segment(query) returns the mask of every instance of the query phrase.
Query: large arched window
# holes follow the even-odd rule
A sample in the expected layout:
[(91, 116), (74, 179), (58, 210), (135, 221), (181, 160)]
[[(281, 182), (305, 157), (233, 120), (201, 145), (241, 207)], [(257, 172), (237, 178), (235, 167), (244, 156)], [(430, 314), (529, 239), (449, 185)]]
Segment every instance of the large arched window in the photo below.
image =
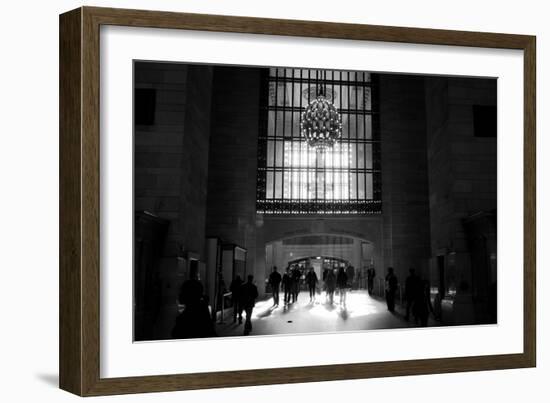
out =
[[(380, 188), (380, 151), (378, 127), (376, 86), (369, 72), (329, 71), (298, 69), (272, 68), (265, 72), (261, 111), (261, 124), (259, 137), (258, 162), (257, 212), (271, 214), (360, 214), (377, 213), (381, 211)], [(326, 98), (331, 100), (342, 116), (342, 137), (334, 147), (323, 152), (318, 152), (306, 143), (300, 132), (300, 114), (311, 100), (315, 99), (318, 88), (323, 86)]]

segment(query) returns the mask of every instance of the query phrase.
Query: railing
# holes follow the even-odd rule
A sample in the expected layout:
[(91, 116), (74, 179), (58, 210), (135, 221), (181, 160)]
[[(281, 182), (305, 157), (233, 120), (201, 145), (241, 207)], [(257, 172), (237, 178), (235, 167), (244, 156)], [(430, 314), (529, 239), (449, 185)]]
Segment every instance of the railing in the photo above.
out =
[(219, 324), (225, 324), (224, 318), (225, 304), (225, 299), (232, 296), (232, 292), (227, 292), (222, 295), (221, 304), (221, 308)]

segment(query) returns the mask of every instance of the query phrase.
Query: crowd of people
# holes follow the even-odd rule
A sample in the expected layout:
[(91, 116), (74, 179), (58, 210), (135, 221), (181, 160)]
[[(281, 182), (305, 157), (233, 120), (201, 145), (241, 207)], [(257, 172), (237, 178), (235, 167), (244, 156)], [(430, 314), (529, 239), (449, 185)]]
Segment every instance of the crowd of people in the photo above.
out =
[[(313, 267), (305, 268), (295, 265), (289, 265), (281, 276), (277, 267), (273, 267), (267, 281), (271, 289), (274, 307), (279, 306), (281, 289), (282, 287), (284, 307), (297, 302), (300, 291), (303, 284), (307, 287), (310, 302), (315, 302), (317, 293), (320, 293), (320, 281)], [(326, 302), (330, 304), (334, 304), (334, 295), (337, 290), (340, 298), (339, 303), (345, 307), (346, 301), (347, 291), (353, 288), (354, 284), (355, 270), (353, 266), (341, 266), (337, 268), (324, 268), (322, 276), (322, 282), (326, 297)]]
[[(285, 308), (297, 301), (303, 285), (308, 288), (310, 303), (316, 301), (317, 294), (325, 290), (325, 304), (333, 305), (335, 293), (338, 293), (340, 306), (345, 308), (348, 291), (353, 289), (356, 275), (354, 266), (344, 266), (324, 268), (321, 279), (319, 279), (313, 267), (304, 268), (297, 265), (288, 265), (282, 275), (275, 266), (267, 279), (273, 298), (273, 307), (279, 307), (281, 287), (283, 294), (283, 301)], [(191, 273), (190, 278), (182, 284), (177, 300), (184, 308), (177, 318), (172, 333), (173, 338), (190, 338), (213, 337), (216, 333), (208, 299), (204, 294), (203, 286), (195, 273)], [(405, 281), (404, 293), (405, 309), (405, 320), (413, 319), (417, 325), (427, 326), (430, 313), (436, 317), (431, 300), (429, 282), (419, 276), (414, 268), (410, 268), (408, 276)], [(233, 307), (233, 323), (243, 324), (243, 311), (244, 313), (244, 335), (250, 334), (252, 327), (252, 313), (259, 294), (252, 275), (248, 275), (246, 283), (238, 274), (230, 284), (231, 299)], [(384, 294), (388, 311), (395, 312), (397, 294), (399, 289), (399, 282), (393, 268), (389, 267), (386, 274)], [(376, 270), (372, 267), (359, 273), (356, 280), (366, 280), (366, 285), (369, 295), (373, 295)]]
[[(320, 289), (319, 285), (321, 281), (312, 267), (304, 268), (297, 265), (289, 265), (281, 276), (277, 267), (273, 267), (267, 281), (271, 289), (274, 307), (279, 306), (281, 288), (284, 295), (283, 299), (285, 307), (298, 301), (298, 296), (303, 284), (308, 288), (310, 302), (315, 301)], [(339, 305), (346, 307), (346, 299), (348, 291), (354, 288), (355, 280), (361, 281), (366, 278), (366, 286), (369, 296), (374, 293), (376, 271), (373, 266), (360, 272), (356, 275), (354, 267), (350, 265), (324, 269), (322, 275), (322, 288), (325, 292), (325, 300), (327, 304), (333, 305), (335, 293), (339, 296)], [(417, 275), (416, 270), (411, 268), (405, 282), (404, 300), (406, 304), (405, 320), (409, 321), (412, 317), (417, 325), (427, 326), (430, 313), (436, 317), (431, 299), (429, 282)], [(393, 268), (389, 266), (385, 279), (385, 288), (384, 292), (387, 308), (390, 312), (395, 312), (396, 300), (399, 287), (399, 282)]]

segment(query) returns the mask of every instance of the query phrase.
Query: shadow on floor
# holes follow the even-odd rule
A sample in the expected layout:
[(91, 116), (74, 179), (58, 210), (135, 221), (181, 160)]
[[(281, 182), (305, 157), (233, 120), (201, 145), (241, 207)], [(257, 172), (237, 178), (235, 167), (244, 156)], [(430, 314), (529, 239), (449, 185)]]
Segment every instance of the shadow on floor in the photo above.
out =
[(272, 306), (264, 311), (259, 313), (256, 315), (258, 318), (262, 318), (270, 316), (272, 313), (276, 308), (276, 306)]
[(42, 374), (35, 374), (36, 378), (48, 385), (57, 388), (59, 387), (59, 376), (57, 373), (53, 374), (46, 374), (40, 373)]

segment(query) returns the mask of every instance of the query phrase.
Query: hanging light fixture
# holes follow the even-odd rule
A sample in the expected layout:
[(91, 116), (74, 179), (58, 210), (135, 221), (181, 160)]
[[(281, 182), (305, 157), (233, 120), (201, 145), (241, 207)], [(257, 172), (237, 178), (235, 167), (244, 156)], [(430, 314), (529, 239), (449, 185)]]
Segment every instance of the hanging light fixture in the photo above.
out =
[(308, 104), (304, 112), (302, 112), (300, 124), (301, 132), (309, 146), (313, 147), (318, 151), (324, 151), (328, 148), (332, 148), (336, 142), (341, 137), (342, 129), (342, 123), (341, 116), (331, 101), (326, 97), (322, 87), (319, 86), (316, 98)]

